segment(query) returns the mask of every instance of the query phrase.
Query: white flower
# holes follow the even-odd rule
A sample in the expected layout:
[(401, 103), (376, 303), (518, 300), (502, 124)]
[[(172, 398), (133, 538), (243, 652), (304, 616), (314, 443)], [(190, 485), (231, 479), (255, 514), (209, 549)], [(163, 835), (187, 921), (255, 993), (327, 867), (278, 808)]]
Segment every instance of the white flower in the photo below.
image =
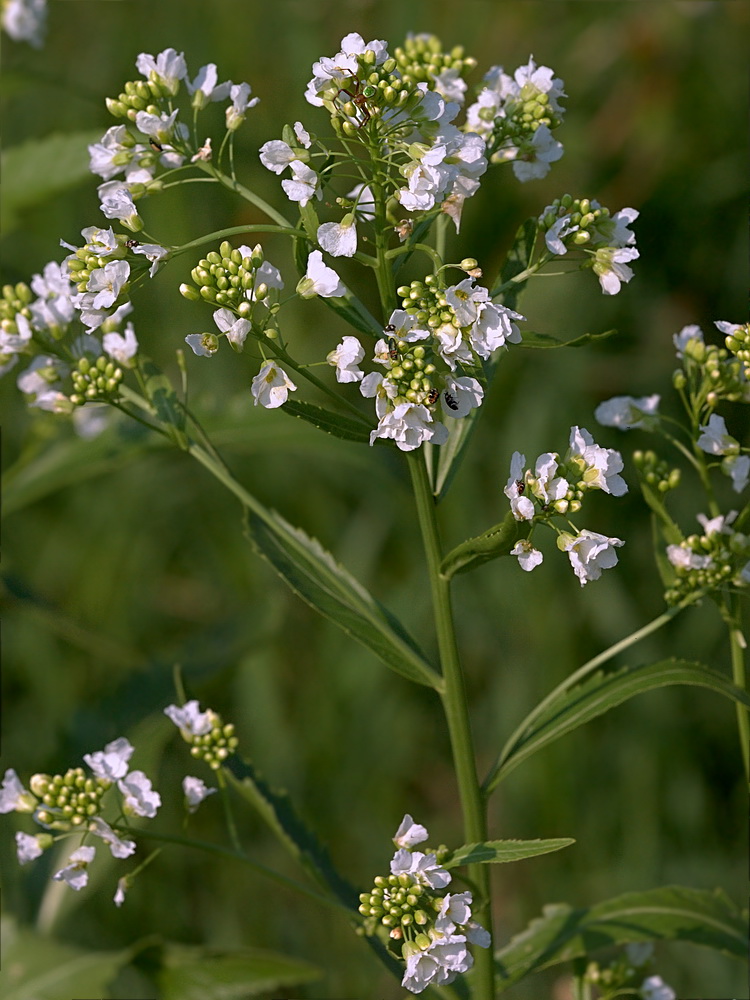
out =
[(133, 254), (142, 255), (152, 262), (152, 266), (149, 270), (149, 276), (153, 277), (162, 265), (162, 259), (169, 255), (169, 250), (161, 245), (155, 244), (140, 244), (133, 249)]
[(134, 841), (120, 839), (106, 821), (97, 815), (92, 821), (89, 827), (90, 832), (100, 837), (109, 845), (112, 856), (118, 859), (123, 859), (132, 855), (136, 849), (136, 845)]
[(232, 85), (231, 81), (218, 84), (217, 64), (210, 63), (200, 68), (193, 82), (186, 78), (185, 82), (188, 91), (193, 97), (193, 106), (199, 109), (204, 108), (208, 103), (223, 100), (229, 95)]
[(169, 91), (172, 96), (177, 94), (180, 81), (187, 77), (187, 68), (183, 53), (178, 53), (172, 48), (168, 48), (159, 53), (155, 58), (151, 55), (143, 53), (139, 54), (136, 61), (136, 67), (143, 76), (158, 83)]
[(272, 361), (265, 363), (259, 372), (252, 380), (251, 390), (255, 405), (259, 404), (267, 408), (276, 408), (282, 406), (287, 400), (289, 391), (294, 391), (297, 387), (288, 377), (285, 372)]
[(128, 876), (123, 876), (118, 880), (116, 890), (113, 899), (114, 904), (119, 907), (125, 902), (125, 895), (130, 885), (130, 880)]
[[(639, 217), (639, 212), (633, 208), (627, 207), (610, 216), (602, 215), (594, 222), (591, 230), (595, 243), (604, 242), (610, 247), (623, 247), (634, 244), (636, 239), (635, 234), (627, 227)], [(595, 200), (591, 202), (593, 208), (602, 207)]]
[(697, 569), (705, 569), (710, 567), (713, 562), (712, 556), (708, 555), (702, 556), (692, 552), (686, 543), (668, 545), (666, 551), (667, 557), (670, 563), (677, 569), (681, 569), (687, 571)]
[(652, 422), (647, 419), (657, 417), (660, 397), (657, 393), (650, 396), (638, 398), (623, 396), (614, 397), (599, 404), (595, 411), (595, 418), (602, 426), (612, 426), (625, 430), (648, 426)]
[(482, 403), (484, 391), (479, 382), (475, 378), (464, 376), (456, 378), (448, 374), (445, 379), (445, 387), (441, 395), (441, 403), (444, 414), (454, 418), (463, 418), (474, 408), (478, 408)]
[(211, 710), (201, 713), (199, 707), (199, 701), (191, 700), (181, 707), (171, 705), (164, 709), (164, 713), (179, 728), (184, 739), (191, 741), (192, 737), (205, 735), (210, 732), (213, 727), (213, 719)]
[(124, 336), (116, 332), (105, 334), (102, 341), (103, 348), (106, 354), (119, 364), (128, 367), (138, 351), (138, 344), (131, 322), (125, 326)]
[(83, 846), (74, 851), (69, 858), (69, 864), (54, 874), (53, 879), (59, 881), (65, 881), (72, 889), (79, 891), (86, 886), (88, 879), (88, 873), (87, 866), (93, 859), (95, 855), (95, 848)]
[(625, 952), (628, 962), (633, 966), (637, 968), (646, 964), (654, 954), (654, 946), (652, 942), (648, 941), (642, 942), (631, 942), (625, 945)]
[(346, 288), (334, 270), (323, 263), (322, 254), (320, 250), (313, 250), (308, 257), (306, 274), (297, 285), (296, 291), (302, 298), (309, 298), (319, 295), (323, 297), (343, 297), (346, 293)]
[(724, 418), (716, 414), (712, 414), (707, 425), (699, 427), (702, 432), (696, 443), (698, 447), (710, 454), (717, 455), (733, 455), (738, 453), (740, 448), (739, 442), (728, 434)]
[(733, 510), (724, 515), (720, 515), (710, 518), (706, 515), (701, 513), (697, 514), (696, 518), (702, 526), (705, 535), (709, 537), (714, 534), (731, 534), (732, 530), (730, 526), (737, 516), (737, 511)]
[(203, 781), (199, 778), (191, 776), (187, 776), (183, 779), (182, 786), (189, 813), (195, 812), (202, 801), (210, 795), (215, 793), (218, 789), (207, 787)]
[(185, 337), (185, 342), (189, 345), (196, 356), (211, 357), (217, 352), (219, 345), (218, 337), (214, 334), (210, 333), (202, 334), (190, 334)]
[(388, 411), (388, 400), (394, 399), (398, 394), (398, 387), (378, 372), (372, 372), (365, 376), (360, 384), (360, 390), (363, 397), (370, 398), (375, 397), (376, 414), (380, 420)]
[[(186, 139), (190, 132), (184, 124), (177, 122), (178, 108), (170, 114), (155, 115), (141, 111), (137, 112), (135, 122), (137, 129), (160, 145), (165, 145), (171, 142), (173, 138)], [(170, 149), (173, 160), (176, 156), (176, 161), (171, 163), (172, 166), (178, 166), (182, 164), (183, 157)]]
[(318, 176), (314, 170), (299, 160), (293, 160), (289, 165), (293, 175), (292, 180), (282, 180), (282, 187), (290, 201), (298, 202), (302, 208), (308, 203), (313, 196), (322, 197), (318, 184)]
[(472, 346), (479, 356), (486, 359), (497, 349), (507, 343), (521, 343), (521, 333), (515, 321), (523, 321), (526, 317), (505, 306), (487, 301), (480, 306), (478, 318), (469, 331), (469, 338)]
[(683, 327), (679, 333), (673, 335), (673, 341), (676, 351), (677, 358), (682, 358), (689, 343), (692, 341), (702, 344), (704, 343), (704, 336), (699, 326), (692, 324)]
[(390, 870), (393, 875), (398, 875), (403, 873), (411, 875), (417, 883), (436, 889), (443, 888), (449, 884), (452, 878), (449, 872), (438, 865), (435, 854), (431, 853), (426, 855), (419, 851), (411, 852), (401, 847), (395, 854), (390, 864)]
[(7, 0), (2, 9), (2, 27), (13, 41), (25, 41), (35, 48), (39, 48), (43, 46), (46, 27), (47, 5), (46, 0)]
[(734, 455), (724, 458), (721, 464), (721, 469), (723, 473), (731, 477), (733, 488), (738, 493), (743, 491), (747, 485), (750, 478), (750, 456), (746, 455)]
[(336, 378), (339, 383), (347, 383), (361, 381), (365, 373), (357, 366), (364, 356), (364, 349), (356, 337), (352, 336), (344, 336), (342, 342), (325, 357), (328, 363), (336, 368)]
[[(395, 309), (389, 317), (388, 326), (395, 328), (388, 331), (390, 337), (397, 341), (414, 342), (429, 338), (431, 334), (429, 329), (420, 328), (415, 314), (411, 314), (402, 309)], [(378, 363), (384, 363), (388, 358), (388, 347), (384, 340), (377, 342), (385, 345), (385, 357), (374, 357)], [(376, 355), (378, 354), (376, 345)]]
[(512, 454), (510, 469), (510, 474), (504, 492), (510, 501), (511, 510), (516, 520), (530, 520), (534, 517), (535, 511), (533, 502), (527, 497), (523, 495), (525, 488), (524, 470), (525, 458), (523, 454), (516, 451)]
[(270, 140), (260, 147), (259, 153), (259, 157), (263, 166), (277, 174), (281, 174), (284, 169), (294, 161), (300, 162), (296, 153), (287, 143), (281, 140)]
[(556, 477), (555, 473), (558, 468), (558, 460), (559, 456), (555, 453), (546, 453), (538, 457), (535, 467), (535, 474), (531, 485), (533, 493), (546, 505), (554, 505), (556, 501), (564, 499), (570, 487), (568, 481), (563, 477)]
[(551, 131), (546, 125), (540, 125), (534, 132), (530, 143), (526, 143), (522, 151), (513, 161), (513, 171), (517, 179), (522, 182), (545, 177), (550, 169), (550, 164), (560, 159), (563, 154), (563, 147), (562, 143), (553, 138)]
[(304, 127), (300, 121), (294, 123), (293, 130), (297, 139), (304, 148), (310, 148), (312, 142), (310, 134)]
[[(545, 233), (545, 241), (548, 249), (555, 255), (563, 255), (567, 253), (568, 249), (563, 241), (565, 237), (572, 234), (577, 231), (580, 227), (572, 222), (571, 215), (565, 215), (558, 219)], [(544, 215), (551, 209), (547, 208), (540, 218), (540, 222), (544, 219)]]
[(520, 567), (526, 572), (530, 572), (543, 561), (543, 556), (541, 552), (532, 546), (528, 540), (523, 539), (518, 541), (510, 552), (510, 555), (515, 555), (518, 559)]
[(19, 375), (16, 381), (19, 390), (25, 394), (34, 397), (29, 405), (48, 411), (59, 413), (71, 413), (72, 405), (66, 396), (59, 389), (60, 384), (59, 379), (68, 372), (69, 368), (56, 358), (46, 355), (37, 355), (33, 360), (30, 366)]
[(676, 1000), (676, 994), (673, 989), (666, 984), (660, 976), (650, 976), (641, 985), (640, 990), (643, 1000)]
[(108, 743), (103, 750), (83, 755), (83, 759), (97, 777), (112, 781), (122, 778), (127, 774), (129, 760), (135, 750), (127, 739), (123, 737)]
[(245, 119), (247, 111), (258, 104), (259, 98), (250, 98), (251, 86), (244, 82), (239, 84), (233, 84), (230, 88), (230, 96), (233, 103), (227, 108), (225, 113), (227, 129), (231, 131), (238, 129)]
[(603, 294), (613, 295), (618, 293), (622, 283), (628, 283), (633, 276), (633, 271), (625, 262), (630, 261), (639, 257), (639, 251), (633, 248), (621, 248), (606, 247), (595, 250), (592, 265), (594, 272), (599, 279)]
[(114, 304), (129, 278), (130, 274), (130, 267), (126, 260), (117, 260), (108, 262), (103, 268), (97, 268), (92, 271), (87, 284), (87, 291), (94, 295), (91, 306), (95, 310), (107, 309)]
[(393, 439), (401, 451), (412, 451), (426, 441), (436, 445), (444, 444), (448, 437), (448, 431), (444, 424), (433, 421), (431, 413), (424, 405), (405, 402), (397, 405), (394, 409), (386, 413), (380, 420), (378, 426), (370, 435), (371, 446), (377, 438)]
[(112, 219), (117, 219), (129, 228), (135, 230), (141, 228), (141, 221), (131, 194), (127, 186), (118, 181), (108, 181), (101, 185), (97, 189), (100, 200), (100, 208), (105, 217)]
[(143, 771), (133, 771), (118, 781), (118, 788), (125, 797), (123, 811), (127, 814), (153, 818), (161, 804), (161, 799), (159, 793), (154, 791), (150, 781)]
[(599, 488), (616, 497), (624, 495), (628, 489), (627, 485), (619, 474), (623, 467), (623, 461), (619, 451), (604, 448), (597, 446), (587, 429), (576, 427), (571, 428), (569, 458), (581, 467), (581, 478), (588, 488)]
[(251, 328), (251, 321), (237, 316), (228, 309), (224, 308), (220, 308), (214, 312), (213, 316), (215, 324), (219, 330), (225, 334), (227, 339), (236, 350), (241, 350), (244, 344), (247, 335)]
[(8, 769), (5, 773), (0, 791), (0, 814), (14, 811), (31, 813), (35, 810), (37, 803), (35, 796), (23, 787), (14, 769)]
[(568, 553), (571, 565), (582, 586), (591, 581), (597, 580), (601, 575), (602, 570), (614, 567), (618, 562), (615, 548), (623, 545), (624, 541), (617, 538), (611, 538), (584, 528), (577, 537), (565, 534), (558, 537), (558, 546)]
[(409, 848), (426, 840), (429, 836), (425, 827), (415, 823), (410, 814), (405, 814), (401, 823), (393, 839), (394, 844), (400, 848)]
[(365, 43), (361, 35), (353, 32), (348, 34), (342, 39), (340, 51), (334, 57), (323, 57), (312, 65), (313, 77), (307, 85), (305, 96), (308, 102), (316, 106), (324, 106), (324, 96), (330, 99), (335, 96), (338, 90), (347, 86), (358, 73), (358, 55), (362, 55), (369, 50), (375, 55), (374, 66), (381, 65), (388, 57), (386, 41), (375, 40)]
[(21, 832), (16, 832), (15, 836), (17, 849), (17, 857), (19, 865), (23, 865), (41, 856), (44, 851), (39, 842), (38, 836), (34, 836)]
[(344, 256), (351, 257), (356, 253), (357, 245), (356, 220), (354, 213), (349, 213), (343, 217), (340, 223), (331, 222), (322, 224), (317, 231), (317, 239), (322, 249), (334, 256)]

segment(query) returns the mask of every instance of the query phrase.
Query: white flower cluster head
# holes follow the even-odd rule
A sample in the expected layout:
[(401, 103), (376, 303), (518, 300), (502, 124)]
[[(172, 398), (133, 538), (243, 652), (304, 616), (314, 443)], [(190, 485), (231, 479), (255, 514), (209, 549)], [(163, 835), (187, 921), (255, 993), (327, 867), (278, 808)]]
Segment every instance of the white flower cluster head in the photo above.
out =
[[(510, 553), (518, 558), (521, 568), (528, 572), (543, 562), (543, 554), (531, 543), (531, 534), (538, 523), (553, 527), (552, 520), (557, 514), (566, 517), (579, 511), (585, 494), (591, 490), (601, 490), (615, 497), (625, 495), (628, 486), (620, 475), (624, 463), (619, 452), (598, 446), (586, 428), (571, 427), (568, 451), (562, 461), (558, 453), (544, 453), (538, 457), (533, 470), (525, 468), (525, 455), (515, 451), (511, 460), (510, 473), (504, 492), (508, 498), (513, 516), (518, 522), (532, 522), (528, 536), (518, 541)], [(582, 586), (600, 577), (602, 571), (617, 564), (616, 549), (624, 544), (623, 540), (584, 529), (575, 534), (558, 530), (557, 547), (567, 553), (572, 567)]]
[(38, 49), (43, 46), (46, 28), (47, 10), (47, 0), (4, 0), (2, 6), (1, 27), (13, 41), (23, 41)]
[[(6, 771), (0, 790), (0, 813), (18, 812), (30, 814), (46, 832), (34, 835), (20, 832), (16, 833), (17, 855), (20, 864), (25, 864), (37, 858), (54, 843), (55, 837), (48, 831), (60, 831), (61, 837), (76, 833), (97, 837), (107, 844), (113, 857), (124, 860), (136, 851), (135, 841), (121, 838), (102, 816), (103, 797), (109, 789), (116, 786), (121, 796), (119, 812), (126, 817), (154, 818), (162, 800), (143, 770), (129, 770), (129, 761), (135, 750), (126, 738), (119, 738), (105, 745), (103, 750), (84, 755), (83, 759), (90, 769), (89, 775), (80, 767), (70, 769), (63, 775), (34, 774), (30, 780), (30, 790), (25, 789), (13, 768)], [(77, 892), (88, 883), (88, 866), (95, 857), (96, 847), (83, 844), (70, 855), (68, 863), (53, 875), (54, 880), (64, 882)], [(119, 906), (124, 898), (125, 886), (119, 883), (115, 901)]]
[(179, 119), (179, 110), (171, 107), (183, 84), (194, 113), (200, 112), (211, 103), (229, 100), (225, 114), (227, 128), (231, 133), (242, 124), (248, 110), (258, 104), (258, 98), (250, 98), (251, 89), (248, 83), (219, 82), (216, 64), (203, 65), (191, 81), (183, 52), (168, 47), (156, 56), (141, 52), (135, 66), (144, 79), (128, 82), (117, 98), (108, 98), (106, 104), (112, 115), (126, 122), (110, 127), (100, 141), (89, 146), (90, 170), (105, 180), (98, 188), (102, 211), (108, 219), (118, 219), (124, 226), (136, 232), (142, 228), (135, 201), (149, 191), (163, 172), (182, 166), (188, 160), (196, 162), (211, 159), (211, 139), (198, 149), (192, 147), (189, 127)]
[(624, 208), (613, 215), (595, 199), (575, 199), (566, 194), (545, 208), (539, 218), (548, 251), (555, 256), (562, 256), (576, 250), (582, 251), (588, 256), (582, 266), (591, 268), (598, 277), (603, 294), (613, 295), (619, 292), (622, 284), (630, 281), (634, 274), (628, 263), (640, 256), (635, 246), (635, 235), (628, 227), (638, 218), (639, 212), (632, 208)]
[[(236, 751), (238, 741), (232, 724), (224, 724), (219, 714), (211, 709), (201, 712), (198, 700), (192, 700), (181, 706), (171, 705), (164, 709), (164, 713), (178, 728), (183, 739), (190, 744), (190, 752), (193, 757), (203, 760), (213, 770), (218, 770), (226, 759)], [(210, 793), (196, 784), (197, 779), (192, 779), (183, 786), (188, 806), (196, 805)]]
[(531, 56), (527, 64), (518, 68), (511, 77), (499, 66), (494, 66), (485, 74), (484, 83), (478, 93), (476, 102), (469, 107), (467, 113), (467, 127), (485, 139), (490, 162), (512, 162), (515, 176), (523, 182), (544, 177), (549, 172), (550, 164), (563, 156), (563, 145), (552, 136), (552, 131), (561, 124), (564, 114), (560, 101), (565, 95), (562, 80), (556, 77), (550, 68), (537, 65)]
[(734, 530), (732, 526), (737, 517), (737, 511), (731, 511), (727, 514), (710, 517), (702, 513), (696, 516), (703, 530), (666, 547), (667, 558), (675, 572), (675, 582), (665, 595), (667, 603), (676, 603), (690, 593), (702, 590), (711, 590), (730, 583), (736, 587), (746, 587), (750, 582), (750, 539), (744, 532)]
[(471, 892), (441, 893), (451, 882), (451, 874), (438, 863), (436, 854), (411, 849), (429, 838), (427, 830), (406, 813), (393, 839), (397, 848), (390, 865), (390, 876), (377, 876), (372, 892), (360, 894), (360, 912), (365, 918), (365, 927), (368, 933), (374, 933), (378, 927), (388, 928), (389, 948), (407, 964), (401, 985), (415, 994), (432, 985), (446, 985), (473, 966), (473, 957), (467, 945), (490, 946), (490, 935), (471, 917), (472, 896)]

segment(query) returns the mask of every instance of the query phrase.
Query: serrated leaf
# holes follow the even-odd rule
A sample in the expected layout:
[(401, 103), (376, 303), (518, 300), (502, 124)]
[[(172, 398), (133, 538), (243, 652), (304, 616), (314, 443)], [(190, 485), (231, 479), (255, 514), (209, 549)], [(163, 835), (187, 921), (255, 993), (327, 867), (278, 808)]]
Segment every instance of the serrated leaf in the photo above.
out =
[(448, 579), (455, 575), (502, 556), (507, 556), (518, 540), (528, 537), (531, 524), (527, 521), (517, 521), (510, 511), (503, 521), (489, 529), (481, 535), (467, 540), (455, 548), (445, 556), (440, 568), (441, 575)]
[(69, 133), (55, 133), (43, 138), (30, 140), (22, 144), (4, 150), (0, 158), (2, 181), (0, 200), (4, 232), (8, 234), (20, 221), (20, 214), (26, 209), (39, 203), (53, 195), (57, 194), (86, 178), (90, 178), (88, 145), (101, 140), (102, 134), (100, 130)]
[(122, 951), (89, 951), (62, 943), (26, 928), (17, 928), (12, 920), (4, 917), (2, 923), (3, 961), (0, 976), (0, 995), (6, 1000), (68, 1000), (72, 997), (102, 996), (119, 969), (130, 960), (132, 953), (130, 949)]
[(288, 400), (280, 410), (290, 415), (302, 419), (329, 434), (342, 439), (367, 444), (372, 427), (365, 422), (364, 417), (361, 421), (351, 418), (345, 417), (319, 406), (302, 401)]
[(291, 525), (275, 512), (267, 511), (262, 518), (249, 509), (247, 523), (250, 538), (258, 554), (265, 558), (296, 593), (311, 606), (369, 649), (394, 671), (415, 682), (440, 689), (443, 681), (429, 664), (415, 643), (398, 620), (385, 608), (315, 540)]
[(677, 659), (669, 659), (656, 663), (622, 668), (616, 671), (594, 674), (575, 686), (563, 691), (546, 706), (543, 714), (533, 719), (528, 727), (516, 738), (512, 744), (506, 744), (485, 783), (486, 791), (491, 791), (499, 781), (525, 759), (561, 737), (636, 695), (664, 686), (682, 684), (702, 686), (721, 694), (740, 704), (750, 707), (750, 698), (747, 693), (720, 674), (700, 664)]
[(316, 882), (328, 890), (354, 912), (358, 904), (357, 892), (334, 868), (327, 852), (312, 831), (297, 813), (286, 791), (272, 789), (251, 763), (235, 755), (227, 759), (223, 766), (232, 785), (242, 797), (249, 801), (291, 854)]
[(519, 861), (527, 858), (557, 851), (573, 844), (576, 840), (569, 838), (558, 838), (554, 839), (518, 840), (498, 840), (464, 845), (454, 850), (447, 860), (441, 861), (441, 866), (448, 869), (462, 865), (481, 863), (505, 863)]
[(617, 334), (616, 328), (599, 333), (585, 333), (565, 342), (547, 334), (530, 331), (524, 331), (520, 346), (535, 349), (566, 348), (576, 348), (586, 346), (595, 342), (607, 339)]
[(588, 908), (574, 909), (566, 904), (552, 904), (544, 908), (543, 915), (536, 919), (507, 945), (495, 953), (496, 969), (496, 990), (501, 993), (529, 974), (558, 963), (589, 954), (599, 948), (647, 940), (680, 940), (711, 947), (745, 961), (747, 950), (747, 922), (736, 906), (720, 891), (711, 892), (675, 886), (670, 886), (642, 892), (631, 892)]
[(158, 977), (161, 1000), (239, 1000), (285, 986), (292, 986), (321, 979), (322, 971), (307, 962), (259, 949), (244, 949), (240, 951), (223, 953), (209, 952), (199, 948), (173, 947), (165, 949), (164, 966)]

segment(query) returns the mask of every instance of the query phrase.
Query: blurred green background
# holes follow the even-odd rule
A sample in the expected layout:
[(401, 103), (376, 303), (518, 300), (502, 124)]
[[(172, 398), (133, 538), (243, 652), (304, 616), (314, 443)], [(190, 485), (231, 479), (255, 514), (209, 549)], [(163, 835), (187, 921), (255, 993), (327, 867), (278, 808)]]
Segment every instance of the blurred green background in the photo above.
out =
[[(2, 38), (4, 150), (59, 132), (104, 132), (112, 123), (102, 102), (136, 76), (135, 57), (171, 46), (185, 52), (191, 77), (205, 62), (218, 62), (219, 78), (250, 82), (260, 102), (236, 137), (240, 178), (277, 205), (285, 203), (277, 178), (258, 165), (257, 147), (297, 119), (324, 132), (326, 116), (303, 101), (311, 64), (351, 31), (399, 45), (407, 31), (430, 31), (478, 58), (472, 85), (494, 63), (510, 71), (533, 55), (565, 80), (568, 112), (561, 132), (566, 154), (544, 180), (520, 186), (507, 168), (492, 171), (466, 209), (456, 254), (476, 256), (489, 279), (496, 274), (518, 225), (565, 191), (639, 209), (636, 278), (615, 298), (602, 296), (591, 274), (536, 280), (519, 304), (530, 328), (564, 338), (616, 327), (620, 335), (584, 351), (507, 353), (467, 460), (441, 509), (447, 546), (500, 520), (510, 454), (565, 449), (571, 423), (588, 427), (602, 444), (623, 449), (631, 487), (637, 484), (628, 453), (650, 439), (595, 428), (592, 409), (610, 395), (661, 392), (671, 410), (672, 333), (695, 322), (714, 340), (713, 319), (743, 322), (747, 279), (746, 72), (748, 5), (729, 2), (367, 2), (241, 2), (52, 0), (47, 44), (40, 53)], [(460, 821), (446, 733), (436, 698), (396, 676), (294, 598), (242, 540), (238, 505), (191, 461), (127, 429), (81, 443), (66, 421), (27, 412), (10, 375), (1, 382), (4, 466), (17, 476), (5, 505), (2, 769), (57, 772), (121, 734), (140, 742), (138, 765), (153, 773), (165, 801), (158, 828), (179, 824), (181, 777), (192, 764), (160, 709), (174, 699), (171, 667), (182, 665), (191, 694), (235, 722), (242, 747), (273, 784), (288, 789), (350, 880), (364, 887), (388, 866), (393, 832), (407, 810), (444, 843), (460, 842)], [(493, 837), (576, 837), (576, 847), (496, 870), (498, 942), (505, 942), (552, 900), (584, 906), (625, 891), (672, 883), (727, 889), (738, 903), (747, 898), (746, 806), (732, 706), (697, 689), (671, 688), (637, 698), (551, 747), (514, 772), (492, 801)], [(256, 412), (248, 391), (253, 362), (224, 350), (210, 364), (189, 356), (192, 401), (240, 479), (265, 502), (316, 536), (429, 646), (429, 602), (405, 464), (399, 455), (329, 439), (279, 412)], [(617, 569), (582, 591), (561, 554), (551, 549), (532, 576), (504, 559), (457, 580), (455, 596), (482, 771), (520, 719), (545, 693), (592, 655), (659, 614), (663, 607), (644, 506), (634, 488), (622, 501), (602, 496), (585, 511), (584, 526), (628, 540)], [(153, 931), (174, 942), (274, 948), (322, 965), (325, 979), (287, 995), (325, 999), (403, 995), (342, 920), (236, 867), (175, 848), (167, 851), (138, 879), (121, 911), (110, 903), (117, 869), (88, 891), (67, 896), (46, 918), (59, 939), (86, 947), (123, 949)], [(101, 225), (94, 177), (5, 217), (0, 245), (4, 282), (28, 279), (88, 225)], [(179, 260), (136, 294), (134, 324), (143, 349), (169, 371), (186, 334), (210, 328), (210, 315), (176, 292), (192, 263)], [(213, 188), (187, 186), (144, 203), (148, 229), (172, 244), (259, 219), (248, 206)], [(743, 965), (688, 944), (660, 948), (658, 970), (681, 997), (748, 997)], [(625, 663), (683, 654), (729, 672), (726, 634), (708, 603), (636, 649)], [(5, 910), (33, 922), (50, 872), (45, 860), (19, 871), (8, 819), (0, 842)], [(324, 356), (346, 330), (322, 302), (296, 309), (285, 332), (309, 359)], [(257, 816), (241, 812), (241, 835), (259, 861), (296, 874)], [(154, 996), (146, 953), (115, 982), (110, 996), (130, 1000)], [(514, 988), (512, 998), (567, 997), (560, 972)], [(192, 823), (194, 836), (221, 838), (219, 803), (208, 802)], [(677, 501), (687, 532), (699, 507), (688, 477)], [(68, 474), (39, 475), (45, 454), (57, 460), (68, 449), (77, 463)], [(288, 246), (267, 240), (267, 256), (294, 281)]]

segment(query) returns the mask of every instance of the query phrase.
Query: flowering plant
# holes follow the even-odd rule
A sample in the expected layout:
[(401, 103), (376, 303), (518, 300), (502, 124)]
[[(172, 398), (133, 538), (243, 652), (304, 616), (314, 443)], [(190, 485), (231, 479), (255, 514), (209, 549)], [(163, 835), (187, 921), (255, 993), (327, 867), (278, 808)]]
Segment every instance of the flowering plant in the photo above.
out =
[[(136, 57), (137, 76), (105, 103), (116, 122), (88, 151), (107, 228), (87, 226), (62, 262), (51, 261), (27, 283), (6, 284), (0, 310), (0, 371), (12, 374), (31, 408), (71, 419), (84, 435), (101, 415), (137, 425), (196, 462), (239, 500), (250, 544), (298, 595), (401, 677), (432, 691), (444, 712), (462, 818), (462, 843), (414, 851), (430, 837), (408, 812), (396, 831), (389, 871), (374, 876), (371, 890), (359, 892), (336, 870), (288, 798), (270, 787), (241, 749), (234, 725), (188, 696), (177, 670), (178, 703), (162, 709), (216, 784), (186, 773), (181, 783), (185, 823), (214, 792), (224, 805), (228, 849), (152, 828), (162, 800), (143, 770), (128, 770), (134, 746), (121, 735), (63, 774), (34, 774), (25, 786), (13, 767), (4, 772), (0, 811), (30, 817), (43, 832), (16, 834), (18, 861), (25, 866), (73, 838), (76, 844), (51, 877), (78, 892), (86, 888), (99, 839), (122, 861), (151, 841), (160, 844), (113, 884), (116, 907), (169, 842), (215, 850), (347, 917), (381, 964), (405, 989), (487, 1000), (548, 965), (572, 961), (578, 996), (674, 997), (659, 975), (641, 975), (648, 959), (633, 952), (604, 972), (587, 958), (599, 946), (678, 938), (743, 956), (743, 922), (734, 902), (705, 890), (670, 886), (632, 892), (579, 909), (556, 904), (510, 940), (498, 940), (489, 865), (519, 861), (568, 848), (573, 838), (497, 839), (490, 834), (489, 802), (502, 780), (534, 752), (639, 693), (671, 684), (700, 685), (733, 701), (748, 774), (748, 722), (740, 603), (750, 582), (749, 507), (723, 513), (711, 479), (717, 470), (742, 494), (750, 476), (750, 458), (715, 410), (718, 404), (747, 402), (748, 327), (721, 321), (726, 348), (709, 347), (692, 327), (674, 340), (682, 366), (673, 381), (688, 414), (684, 426), (659, 415), (659, 397), (619, 397), (600, 404), (595, 417), (603, 426), (658, 431), (688, 459), (707, 495), (702, 534), (685, 536), (663, 502), (681, 477), (651, 453), (636, 455), (642, 490), (666, 545), (656, 552), (668, 610), (572, 672), (523, 717), (481, 780), (451, 593), (454, 577), (509, 555), (520, 574), (543, 564), (539, 537), (550, 531), (582, 588), (615, 567), (623, 540), (578, 524), (591, 494), (626, 495), (623, 457), (579, 424), (570, 428), (566, 450), (544, 452), (529, 466), (522, 452), (506, 448), (507, 481), (497, 472), (497, 524), (445, 550), (437, 515), (507, 356), (515, 350), (586, 345), (590, 334), (563, 343), (529, 330), (518, 299), (536, 277), (561, 261), (594, 273), (604, 296), (618, 295), (634, 276), (637, 209), (609, 209), (592, 198), (563, 195), (522, 224), (499, 271), (489, 279), (477, 259), (448, 250), (490, 171), (504, 171), (523, 183), (544, 177), (563, 154), (564, 83), (531, 57), (511, 74), (493, 65), (467, 100), (474, 60), (431, 35), (408, 36), (401, 48), (351, 32), (333, 54), (314, 61), (304, 97), (314, 111), (259, 147), (259, 164), (279, 178), (281, 210), (265, 200), (237, 168), (235, 138), (258, 102), (249, 84), (221, 81), (214, 63), (193, 70), (175, 48)], [(427, 571), (437, 658), (423, 649), (404, 624), (312, 538), (273, 510), (231, 472), (190, 400), (188, 384), (212, 376), (213, 357), (234, 354), (252, 359), (246, 375), (248, 409), (279, 410), (375, 457), (386, 449), (408, 471)], [(731, 637), (733, 677), (682, 659), (613, 668), (611, 659), (706, 597), (715, 603)], [(208, 180), (242, 199), (260, 219), (172, 245), (148, 230), (147, 203), (171, 185)], [(196, 309), (174, 379), (144, 354), (131, 318), (142, 285), (164, 281), (172, 262), (184, 255), (192, 266), (179, 294)], [(237, 802), (253, 806), (310, 879), (299, 882), (262, 863), (241, 843)], [(318, 297), (351, 332), (331, 337), (324, 355), (315, 357), (286, 317)], [(276, 955), (279, 983), (303, 983), (318, 972)], [(205, 136), (202, 116), (216, 103), (223, 107), (222, 135)], [(287, 240), (289, 260), (267, 258), (266, 237)], [(245, 965), (232, 983), (256, 986)], [(178, 995), (165, 960), (165, 996)], [(228, 962), (215, 973), (217, 983), (232, 975)]]

